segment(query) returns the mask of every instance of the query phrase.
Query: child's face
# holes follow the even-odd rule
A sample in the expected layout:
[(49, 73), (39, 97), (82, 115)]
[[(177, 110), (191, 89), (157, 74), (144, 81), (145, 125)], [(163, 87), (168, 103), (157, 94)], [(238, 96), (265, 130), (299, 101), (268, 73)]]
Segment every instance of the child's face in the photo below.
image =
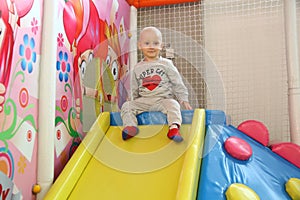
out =
[(141, 51), (142, 51), (146, 61), (149, 61), (156, 60), (159, 56), (160, 51), (162, 47), (162, 40), (160, 34), (154, 30), (146, 30), (145, 32), (144, 30), (140, 36), (140, 38), (138, 46)]

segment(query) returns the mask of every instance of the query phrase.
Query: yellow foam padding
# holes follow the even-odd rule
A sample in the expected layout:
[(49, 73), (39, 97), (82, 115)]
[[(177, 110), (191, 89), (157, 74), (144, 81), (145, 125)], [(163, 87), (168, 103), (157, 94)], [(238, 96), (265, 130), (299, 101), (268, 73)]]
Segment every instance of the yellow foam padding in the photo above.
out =
[(182, 168), (178, 187), (177, 192), (177, 199), (183, 200), (188, 199), (196, 199), (197, 195), (197, 190), (199, 178), (201, 161), (202, 161), (202, 157), (204, 141), (205, 129), (205, 111), (196, 109), (195, 112), (192, 123), (191, 132), (195, 132), (195, 137), (191, 145), (186, 153), (184, 162)]
[(296, 178), (290, 178), (287, 182), (286, 181), (285, 188), (287, 192), (291, 198), (293, 200), (299, 200), (300, 198), (300, 179)]
[(243, 184), (239, 183), (232, 183), (228, 188), (225, 193), (226, 197), (226, 200), (260, 200), (259, 196), (256, 193), (256, 192), (249, 187)]
[(76, 151), (52, 186), (45, 196), (44, 200), (53, 200), (57, 199), (58, 200), (67, 199), (73, 188), (77, 182), (89, 161), (93, 155), (94, 152), (103, 138), (109, 126), (110, 122), (110, 113), (106, 112), (100, 114), (98, 118), (93, 125), (81, 144), (79, 146)]
[[(196, 198), (205, 129), (205, 110), (201, 109), (195, 109), (192, 124), (183, 124), (181, 127), (181, 133), (184, 137), (184, 141), (180, 143), (176, 143), (167, 138), (167, 133), (168, 129), (167, 125), (145, 125), (139, 126), (140, 132), (137, 136), (126, 141), (122, 140), (121, 133), (122, 127), (116, 126), (109, 127), (105, 135), (97, 148), (85, 167), (77, 177), (76, 183), (65, 183), (65, 185), (70, 184), (69, 195), (58, 196), (51, 199), (65, 199), (66, 196), (70, 199), (98, 199), (113, 200), (118, 199), (127, 200), (138, 199), (149, 200), (157, 199), (172, 200), (176, 199), (183, 200), (194, 199)], [(72, 167), (69, 167), (69, 173), (72, 173)], [(56, 185), (54, 191), (61, 187)], [(75, 154), (79, 153), (76, 150)]]

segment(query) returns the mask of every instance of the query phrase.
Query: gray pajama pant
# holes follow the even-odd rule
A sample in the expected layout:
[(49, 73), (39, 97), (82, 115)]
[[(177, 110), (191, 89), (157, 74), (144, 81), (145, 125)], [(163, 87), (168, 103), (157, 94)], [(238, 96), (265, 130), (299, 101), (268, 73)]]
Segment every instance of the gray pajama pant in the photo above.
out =
[(175, 123), (181, 126), (182, 120), (180, 106), (180, 105), (177, 101), (173, 99), (155, 98), (150, 97), (146, 98), (145, 97), (141, 97), (134, 100), (125, 102), (122, 107), (121, 110), (121, 116), (123, 121), (123, 125), (126, 126), (137, 126), (137, 120), (136, 115), (146, 111), (160, 111), (165, 114), (167, 115), (167, 119), (168, 123), (169, 126)]

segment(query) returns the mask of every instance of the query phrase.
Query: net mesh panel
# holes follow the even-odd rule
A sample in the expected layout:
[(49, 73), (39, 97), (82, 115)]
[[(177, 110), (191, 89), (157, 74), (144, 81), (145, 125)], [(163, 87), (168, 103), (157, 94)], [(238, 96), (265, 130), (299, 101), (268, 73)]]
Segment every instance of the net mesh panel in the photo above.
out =
[[(162, 52), (162, 56), (167, 56), (172, 59), (182, 76), (189, 90), (190, 97), (189, 97), (191, 104), (195, 107), (206, 107), (205, 83), (203, 80), (203, 68), (196, 70), (186, 55), (192, 56), (197, 59), (196, 61), (198, 66), (202, 66), (203, 59), (201, 59), (202, 49), (197, 48), (199, 42), (201, 42), (201, 35), (200, 31), (202, 31), (201, 18), (200, 12), (201, 8), (201, 4), (181, 4), (180, 6), (176, 5), (170, 5), (158, 7), (143, 8), (138, 10), (138, 27), (142, 28), (146, 26), (156, 26), (162, 31), (163, 37), (164, 47)], [(174, 49), (174, 55), (168, 56), (168, 52), (172, 52)], [(195, 29), (196, 25), (199, 32), (196, 35)], [(195, 43), (196, 45), (192, 46), (188, 43)], [(143, 57), (139, 54), (139, 60)]]
[[(271, 142), (279, 142), (290, 141), (289, 130), (287, 73), (284, 22), (284, 0), (203, 0), (200, 2), (179, 4), (138, 9), (138, 29), (148, 26), (156, 26), (162, 30), (165, 44), (163, 54), (170, 49), (176, 53), (171, 57), (189, 88), (191, 102), (193, 106), (209, 109), (223, 109), (228, 116), (228, 122), (235, 126), (248, 119), (253, 119), (263, 122), (269, 130)], [(300, 16), (300, 2), (297, 0), (297, 16)], [(300, 17), (296, 17), (300, 28)], [(143, 57), (139, 54), (139, 60)]]

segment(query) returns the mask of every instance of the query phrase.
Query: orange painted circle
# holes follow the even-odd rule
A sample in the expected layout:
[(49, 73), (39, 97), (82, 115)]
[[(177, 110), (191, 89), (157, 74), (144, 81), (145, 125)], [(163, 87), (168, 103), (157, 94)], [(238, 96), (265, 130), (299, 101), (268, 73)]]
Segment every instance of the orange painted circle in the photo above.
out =
[(20, 104), (22, 107), (26, 107), (27, 106), (29, 101), (29, 97), (28, 90), (26, 88), (22, 88), (19, 94), (19, 100)]

